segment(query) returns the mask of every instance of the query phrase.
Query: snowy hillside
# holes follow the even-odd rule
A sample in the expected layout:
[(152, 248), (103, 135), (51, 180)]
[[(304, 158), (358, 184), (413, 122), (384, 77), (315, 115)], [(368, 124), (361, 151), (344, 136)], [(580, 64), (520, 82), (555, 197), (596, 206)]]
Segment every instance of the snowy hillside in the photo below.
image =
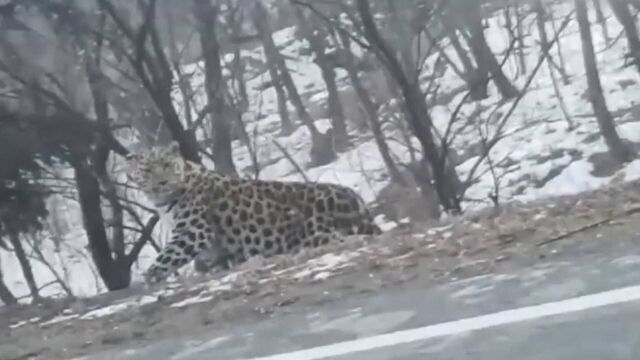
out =
[[(498, 179), (501, 201), (529, 201), (555, 195), (573, 194), (607, 185), (614, 179), (627, 181), (640, 178), (640, 160), (636, 160), (619, 169), (594, 175), (594, 160), (607, 149), (598, 134), (598, 127), (587, 98), (580, 39), (576, 21), (572, 21), (560, 38), (562, 53), (571, 77), (569, 84), (558, 83), (576, 127), (569, 129), (557, 102), (547, 68), (543, 66), (504, 128), (506, 136), (492, 149), (490, 156)], [(310, 144), (308, 130), (301, 126), (291, 135), (279, 136), (276, 94), (272, 87), (262, 91), (263, 84), (270, 79), (267, 71), (253, 76), (247, 84), (251, 104), (244, 118), (249, 135), (258, 134), (253, 141), (258, 150), (258, 159), (262, 166), (261, 179), (302, 180), (301, 176), (273, 142), (283, 145), (299, 165), (307, 164)], [(634, 118), (640, 89), (636, 67), (625, 67), (622, 55), (627, 51), (625, 39), (618, 39), (608, 49), (601, 35), (594, 27), (593, 33), (605, 94), (610, 110), (616, 117), (619, 132), (627, 141), (640, 142), (640, 122)], [(389, 176), (372, 137), (352, 126), (354, 146), (345, 152), (339, 153), (337, 161), (324, 166), (306, 169), (306, 176), (312, 181), (340, 183), (358, 191), (367, 202), (373, 202), (380, 191), (388, 184)], [(53, 241), (44, 240), (42, 247), (48, 259), (58, 259), (51, 267), (70, 284), (75, 295), (88, 296), (104, 291), (88, 253), (79, 211), (74, 201), (64, 200), (71, 211), (66, 221), (70, 231), (64, 235), (61, 248), (56, 250)], [(294, 37), (294, 28), (285, 28), (273, 34), (276, 44), (280, 45), (297, 86), (313, 106), (325, 101), (324, 85), (318, 67), (302, 49), (304, 44)], [(463, 107), (460, 116), (477, 114), (476, 125), (465, 128), (456, 139), (452, 147), (460, 152), (478, 146), (481, 130), (490, 138), (496, 127), (495, 119), (507, 112), (512, 102), (503, 103), (492, 86), (490, 98)], [(477, 170), (478, 180), (465, 194), (470, 199), (462, 205), (472, 209), (491, 204), (486, 194), (494, 190), (495, 180), (487, 163), (483, 162)], [(17, 296), (26, 296), (28, 292), (15, 256), (0, 249), (0, 261), (5, 281)], [(502, 54), (510, 44), (503, 31), (504, 18), (497, 16), (490, 21), (485, 33), (495, 54)], [(450, 104), (432, 107), (431, 114), (438, 129), (444, 131), (452, 113), (464, 96), (464, 92), (455, 94)], [(237, 168), (247, 176), (253, 176), (251, 158), (246, 146), (239, 141), (234, 141), (233, 152)], [(441, 95), (456, 91), (465, 84), (453, 71), (448, 70), (439, 81)], [(532, 70), (540, 57), (536, 30), (531, 30), (531, 36), (527, 38), (527, 69)], [(408, 163), (411, 155), (402, 141), (388, 141), (394, 158), (399, 162)], [(479, 157), (471, 151), (457, 166), (461, 178), (465, 180)], [(154, 257), (155, 251), (147, 246), (135, 268), (135, 281), (140, 281), (140, 275)], [(49, 267), (34, 260), (33, 269), (39, 282), (43, 284), (55, 280)], [(515, 58), (506, 63), (505, 71), (518, 88), (522, 88), (527, 75), (516, 76)], [(170, 222), (164, 217), (154, 233), (160, 244), (165, 243)], [(196, 63), (184, 70), (188, 73), (194, 71), (193, 88), (202, 89), (203, 77)], [(242, 52), (243, 57), (265, 61), (261, 48)], [(338, 71), (340, 89), (347, 91), (349, 87), (345, 73)], [(388, 139), (402, 139), (396, 129), (390, 126), (386, 128)], [(44, 296), (61, 293), (56, 284), (42, 290)], [(609, 21), (610, 34), (618, 34), (623, 30), (617, 22)], [(331, 120), (317, 117), (316, 124), (322, 132)], [(554, 14), (560, 19), (573, 8), (568, 5)], [(365, 79), (375, 83), (377, 74), (365, 74)], [(205, 94), (201, 93), (197, 99), (199, 105), (205, 104)], [(428, 62), (431, 66), (435, 61), (435, 55)], [(531, 16), (527, 22), (534, 24)]]

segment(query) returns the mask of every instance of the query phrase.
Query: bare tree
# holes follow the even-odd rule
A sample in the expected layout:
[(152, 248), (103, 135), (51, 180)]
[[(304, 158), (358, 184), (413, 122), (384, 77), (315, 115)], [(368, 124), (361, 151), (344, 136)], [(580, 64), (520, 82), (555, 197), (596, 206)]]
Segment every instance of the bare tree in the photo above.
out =
[[(572, 118), (567, 108), (559, 85), (554, 73), (555, 73), (552, 57), (549, 53), (545, 53), (548, 72), (552, 82), (553, 89), (561, 111), (564, 118), (567, 123), (569, 129), (572, 129), (574, 126)], [(535, 0), (533, 5), (536, 13), (536, 19), (540, 40), (540, 45), (543, 50), (549, 48), (549, 42), (545, 26), (545, 21), (547, 17), (547, 14), (541, 0)]]
[(258, 14), (253, 13), (253, 24), (257, 31), (264, 49), (266, 65), (270, 76), (270, 81), (269, 85), (274, 87), (276, 95), (278, 111), (281, 121), (281, 135), (288, 135), (292, 133), (294, 128), (290, 118), (287, 106), (287, 97), (284, 86), (284, 81), (278, 66), (278, 59), (280, 56), (271, 37), (271, 31), (269, 23)]
[(390, 36), (393, 39), (398, 55), (404, 70), (410, 79), (414, 78), (417, 74), (418, 69), (413, 54), (413, 41), (416, 35), (413, 33), (411, 24), (414, 23), (416, 14), (412, 12), (415, 8), (416, 3), (411, 2), (411, 6), (397, 6), (397, 1), (387, 0), (385, 4), (388, 11), (389, 30)]
[[(357, 0), (356, 4), (359, 15), (361, 19), (365, 37), (374, 51), (398, 85), (402, 94), (408, 122), (422, 147), (423, 155), (423, 166), (430, 168), (433, 181), (440, 203), (447, 212), (461, 212), (460, 203), (456, 193), (454, 183), (445, 170), (447, 154), (440, 149), (433, 136), (432, 129), (432, 123), (424, 97), (417, 81), (410, 81), (395, 53), (385, 39), (383, 39), (374, 21), (368, 0)], [(421, 186), (431, 186), (422, 182)]]
[(256, 34), (243, 35), (243, 26), (246, 21), (244, 7), (242, 2), (235, 2), (232, 0), (226, 0), (225, 5), (227, 10), (224, 18), (227, 30), (226, 35), (233, 48), (234, 57), (230, 69), (237, 88), (237, 93), (239, 100), (234, 104), (243, 112), (247, 111), (249, 106), (249, 101), (245, 77), (246, 65), (241, 56), (241, 45), (246, 41), (250, 41), (259, 38)]
[(6, 305), (13, 305), (17, 304), (17, 300), (16, 298), (7, 286), (3, 279), (1, 266), (0, 268), (0, 301), (1, 301)]
[(632, 150), (624, 143), (617, 133), (612, 116), (607, 107), (606, 102), (601, 85), (593, 45), (586, 3), (582, 0), (575, 0), (575, 8), (581, 37), (583, 57), (586, 73), (588, 85), (589, 98), (602, 135), (612, 157), (616, 160), (622, 163), (631, 160), (634, 156)]
[[(493, 80), (496, 86), (504, 98), (513, 98), (519, 93), (503, 72), (501, 67), (492, 51), (488, 45), (484, 33), (484, 27), (482, 21), (482, 2), (469, 2), (462, 0), (453, 0), (441, 3), (441, 9), (436, 14), (444, 31), (463, 66), (463, 70), (459, 70), (455, 64), (446, 55), (444, 49), (440, 48), (440, 54), (444, 55), (450, 66), (467, 84), (471, 93), (470, 98), (474, 100), (485, 99), (488, 95), (487, 87), (489, 80)], [(462, 44), (460, 38), (465, 40), (475, 61), (475, 68), (472, 64), (466, 50)], [(431, 40), (435, 46), (439, 47), (437, 38), (431, 36)]]
[(63, 272), (65, 275), (65, 277), (61, 276), (51, 263), (45, 254), (40, 247), (42, 241), (37, 240), (37, 235), (32, 233), (28, 242), (32, 251), (31, 258), (39, 262), (47, 268), (55, 279), (54, 282), (58, 284), (62, 289), (68, 298), (75, 298), (74, 294), (66, 280), (68, 280), (68, 270), (63, 263)]
[[(53, 84), (50, 88), (36, 81), (29, 83), (39, 98), (36, 102), (43, 111), (35, 115), (25, 116), (22, 120), (26, 129), (38, 139), (46, 139), (43, 145), (56, 155), (58, 159), (71, 166), (74, 172), (74, 180), (91, 256), (101, 277), (108, 289), (115, 290), (129, 287), (132, 267), (143, 247), (150, 239), (150, 233), (158, 218), (152, 217), (148, 221), (149, 227), (144, 228), (127, 253), (125, 241), (124, 207), (120, 201), (121, 195), (110, 177), (108, 161), (112, 153), (123, 155), (128, 152), (114, 137), (110, 116), (109, 95), (111, 85), (102, 68), (105, 33), (105, 18), (100, 15), (94, 31), (86, 31), (91, 17), (72, 7), (49, 9), (65, 15), (64, 25), (74, 29), (69, 33), (76, 34), (68, 39), (70, 53), (82, 54), (77, 65), (79, 80), (85, 80), (91, 95), (86, 98), (93, 101), (93, 118), (89, 118), (65, 100), (66, 89), (58, 84), (69, 82), (47, 73), (48, 84)], [(2, 71), (23, 86), (28, 82), (19, 75), (30, 69), (25, 58), (21, 68), (11, 68), (3, 64)], [(70, 62), (72, 58), (64, 58)]]
[(610, 7), (615, 16), (622, 25), (626, 36), (629, 52), (627, 56), (631, 58), (639, 72), (640, 70), (640, 38), (639, 38), (634, 16), (633, 17), (630, 11), (630, 4), (628, 0), (609, 0)]
[(609, 46), (611, 39), (608, 30), (607, 21), (604, 15), (601, 4), (601, 0), (592, 0), (596, 15), (596, 19), (601, 28), (603, 37), (605, 41), (605, 46)]
[[(447, 36), (451, 44), (463, 66), (462, 78), (466, 80), (470, 88), (473, 86), (469, 79), (476, 70), (473, 65), (468, 53), (460, 41), (459, 36), (457, 30), (446, 21), (444, 21), (445, 29), (447, 33)], [(480, 94), (476, 96), (472, 97), (480, 99), (486, 97), (486, 86), (484, 89), (484, 94)]]
[[(517, 42), (519, 74), (526, 74), (527, 68), (525, 49), (525, 38), (523, 22), (525, 17), (521, 13), (520, 4), (518, 0), (516, 0), (514, 4), (506, 4), (506, 5), (503, 11), (505, 20), (505, 28), (509, 34), (510, 42)], [(515, 25), (514, 23), (513, 18), (515, 18)]]
[(484, 33), (484, 29), (482, 21), (482, 3), (478, 1), (471, 1), (455, 0), (451, 3), (464, 6), (460, 10), (466, 15), (467, 23), (467, 29), (470, 35), (469, 42), (470, 47), (476, 61), (479, 73), (478, 80), (483, 81), (490, 74), (493, 81), (501, 94), (503, 98), (512, 98), (518, 96), (518, 91), (504, 73), (498, 61), (487, 43)]
[(521, 14), (520, 0), (516, 0), (514, 7), (514, 13), (516, 20), (516, 31), (518, 46), (518, 52), (521, 71), (523, 74), (527, 72), (526, 55), (526, 45), (524, 29), (524, 21), (527, 14)]
[(227, 92), (226, 85), (222, 75), (222, 71), (219, 46), (216, 31), (219, 8), (213, 5), (211, 0), (194, 0), (194, 14), (197, 20), (205, 72), (205, 88), (209, 104), (211, 120), (211, 130), (213, 134), (212, 155), (217, 171), (223, 174), (232, 175), (237, 175), (232, 156), (231, 137), (231, 122), (234, 118), (233, 111), (226, 96)]
[(312, 165), (317, 166), (327, 164), (334, 160), (336, 157), (333, 144), (333, 131), (323, 134), (316, 127), (313, 120), (307, 111), (286, 65), (285, 59), (278, 50), (272, 37), (272, 31), (268, 21), (268, 15), (267, 10), (259, 0), (255, 0), (254, 4), (253, 19), (253, 23), (261, 37), (265, 52), (269, 56), (273, 59), (278, 69), (279, 77), (288, 94), (289, 99), (293, 105), (299, 118), (308, 129), (310, 133), (312, 142), (310, 156)]
[(38, 287), (33, 273), (31, 265), (23, 246), (22, 245), (19, 233), (13, 229), (7, 229), (8, 235), (9, 240), (12, 246), (21, 268), (26, 282), (31, 294), (33, 301), (37, 303), (37, 302), (41, 300)]
[(343, 32), (338, 32), (342, 43), (341, 57), (343, 65), (349, 77), (351, 83), (365, 111), (368, 123), (381, 156), (386, 166), (393, 181), (400, 184), (404, 184), (405, 182), (396, 164), (391, 156), (390, 150), (385, 138), (378, 116), (377, 106), (373, 101), (361, 80), (356, 67), (354, 56), (351, 51), (351, 42), (348, 35)]
[(120, 43), (110, 43), (111, 47), (117, 55), (126, 59), (134, 70), (140, 81), (153, 100), (170, 132), (173, 139), (179, 143), (181, 152), (185, 158), (195, 162), (200, 162), (199, 148), (195, 138), (194, 129), (185, 129), (173, 104), (171, 93), (173, 82), (173, 72), (156, 26), (156, 10), (157, 0), (137, 1), (142, 17), (142, 22), (138, 27), (126, 21), (125, 17), (110, 0), (97, 0), (99, 9), (109, 17), (117, 27), (123, 37)]
[(298, 19), (298, 25), (304, 37), (309, 43), (311, 49), (315, 55), (315, 62), (321, 70), (322, 77), (326, 85), (328, 102), (329, 113), (332, 119), (332, 125), (334, 132), (336, 149), (341, 150), (347, 148), (349, 144), (347, 129), (344, 111), (337, 88), (334, 66), (329, 60), (327, 54), (327, 47), (325, 43), (329, 33), (315, 20), (306, 15), (300, 7), (296, 7), (295, 12)]

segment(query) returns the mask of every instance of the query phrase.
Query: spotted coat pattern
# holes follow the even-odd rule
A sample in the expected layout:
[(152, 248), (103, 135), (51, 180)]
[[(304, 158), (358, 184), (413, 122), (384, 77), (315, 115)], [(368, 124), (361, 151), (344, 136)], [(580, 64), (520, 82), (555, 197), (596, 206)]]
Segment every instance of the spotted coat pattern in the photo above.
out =
[(170, 146), (132, 153), (127, 158), (128, 176), (157, 206), (169, 209), (174, 219), (171, 240), (162, 250), (146, 273), (148, 281), (159, 281), (190, 261), (205, 249), (213, 255), (219, 265), (228, 266), (240, 263), (255, 255), (267, 257), (278, 254), (294, 253), (303, 248), (311, 248), (344, 241), (344, 236), (356, 234), (378, 234), (382, 231), (374, 222), (362, 199), (351, 189), (337, 184), (267, 181), (234, 178), (222, 175), (203, 166), (183, 159), (179, 154), (178, 145), (174, 142)]

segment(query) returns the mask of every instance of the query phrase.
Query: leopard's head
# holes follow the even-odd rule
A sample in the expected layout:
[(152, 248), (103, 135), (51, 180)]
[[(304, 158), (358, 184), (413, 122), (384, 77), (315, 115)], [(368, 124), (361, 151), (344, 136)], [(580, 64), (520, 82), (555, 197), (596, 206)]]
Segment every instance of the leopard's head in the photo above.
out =
[(195, 164), (188, 162), (180, 155), (178, 142), (172, 142), (169, 146), (163, 147), (156, 147), (131, 153), (126, 157), (127, 161), (127, 176), (133, 182), (157, 205), (166, 205), (175, 199), (186, 187), (185, 180), (189, 172), (193, 170)]

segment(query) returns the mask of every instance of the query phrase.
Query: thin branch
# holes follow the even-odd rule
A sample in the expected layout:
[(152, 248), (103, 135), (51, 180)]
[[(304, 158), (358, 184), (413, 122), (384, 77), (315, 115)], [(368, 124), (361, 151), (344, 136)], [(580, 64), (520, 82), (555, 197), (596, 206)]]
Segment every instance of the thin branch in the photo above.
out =
[(138, 257), (144, 245), (152, 239), (151, 234), (154, 228), (160, 219), (158, 215), (153, 215), (147, 222), (143, 229), (141, 230), (141, 234), (129, 253), (126, 257), (126, 262), (127, 266), (131, 266)]
[(298, 0), (290, 0), (291, 4), (298, 5), (304, 7), (308, 9), (315, 15), (327, 23), (332, 27), (338, 31), (346, 35), (353, 41), (357, 44), (364, 49), (369, 50), (373, 50), (371, 46), (363, 41), (359, 38), (353, 35), (353, 34), (350, 30), (345, 28), (337, 21), (327, 16), (317, 9), (312, 5), (306, 1)]
[[(469, 172), (466, 180), (463, 184), (469, 184), (470, 181), (473, 177), (476, 170), (491, 150), (503, 137), (503, 129), (519, 103), (525, 95), (532, 82), (545, 60), (548, 53), (559, 38), (560, 35), (570, 22), (575, 10), (572, 10), (565, 18), (557, 32), (539, 57), (535, 67), (525, 83), (523, 88), (518, 96), (512, 103), (509, 109), (499, 122), (494, 137), (488, 142), (486, 147), (479, 159), (474, 163)], [(461, 192), (460, 196), (461, 198), (469, 187), (468, 185)]]
[(296, 170), (303, 178), (306, 183), (310, 182), (304, 171), (300, 166), (284, 147), (275, 140), (273, 140), (274, 145), (278, 148), (289, 162), (293, 165)]

